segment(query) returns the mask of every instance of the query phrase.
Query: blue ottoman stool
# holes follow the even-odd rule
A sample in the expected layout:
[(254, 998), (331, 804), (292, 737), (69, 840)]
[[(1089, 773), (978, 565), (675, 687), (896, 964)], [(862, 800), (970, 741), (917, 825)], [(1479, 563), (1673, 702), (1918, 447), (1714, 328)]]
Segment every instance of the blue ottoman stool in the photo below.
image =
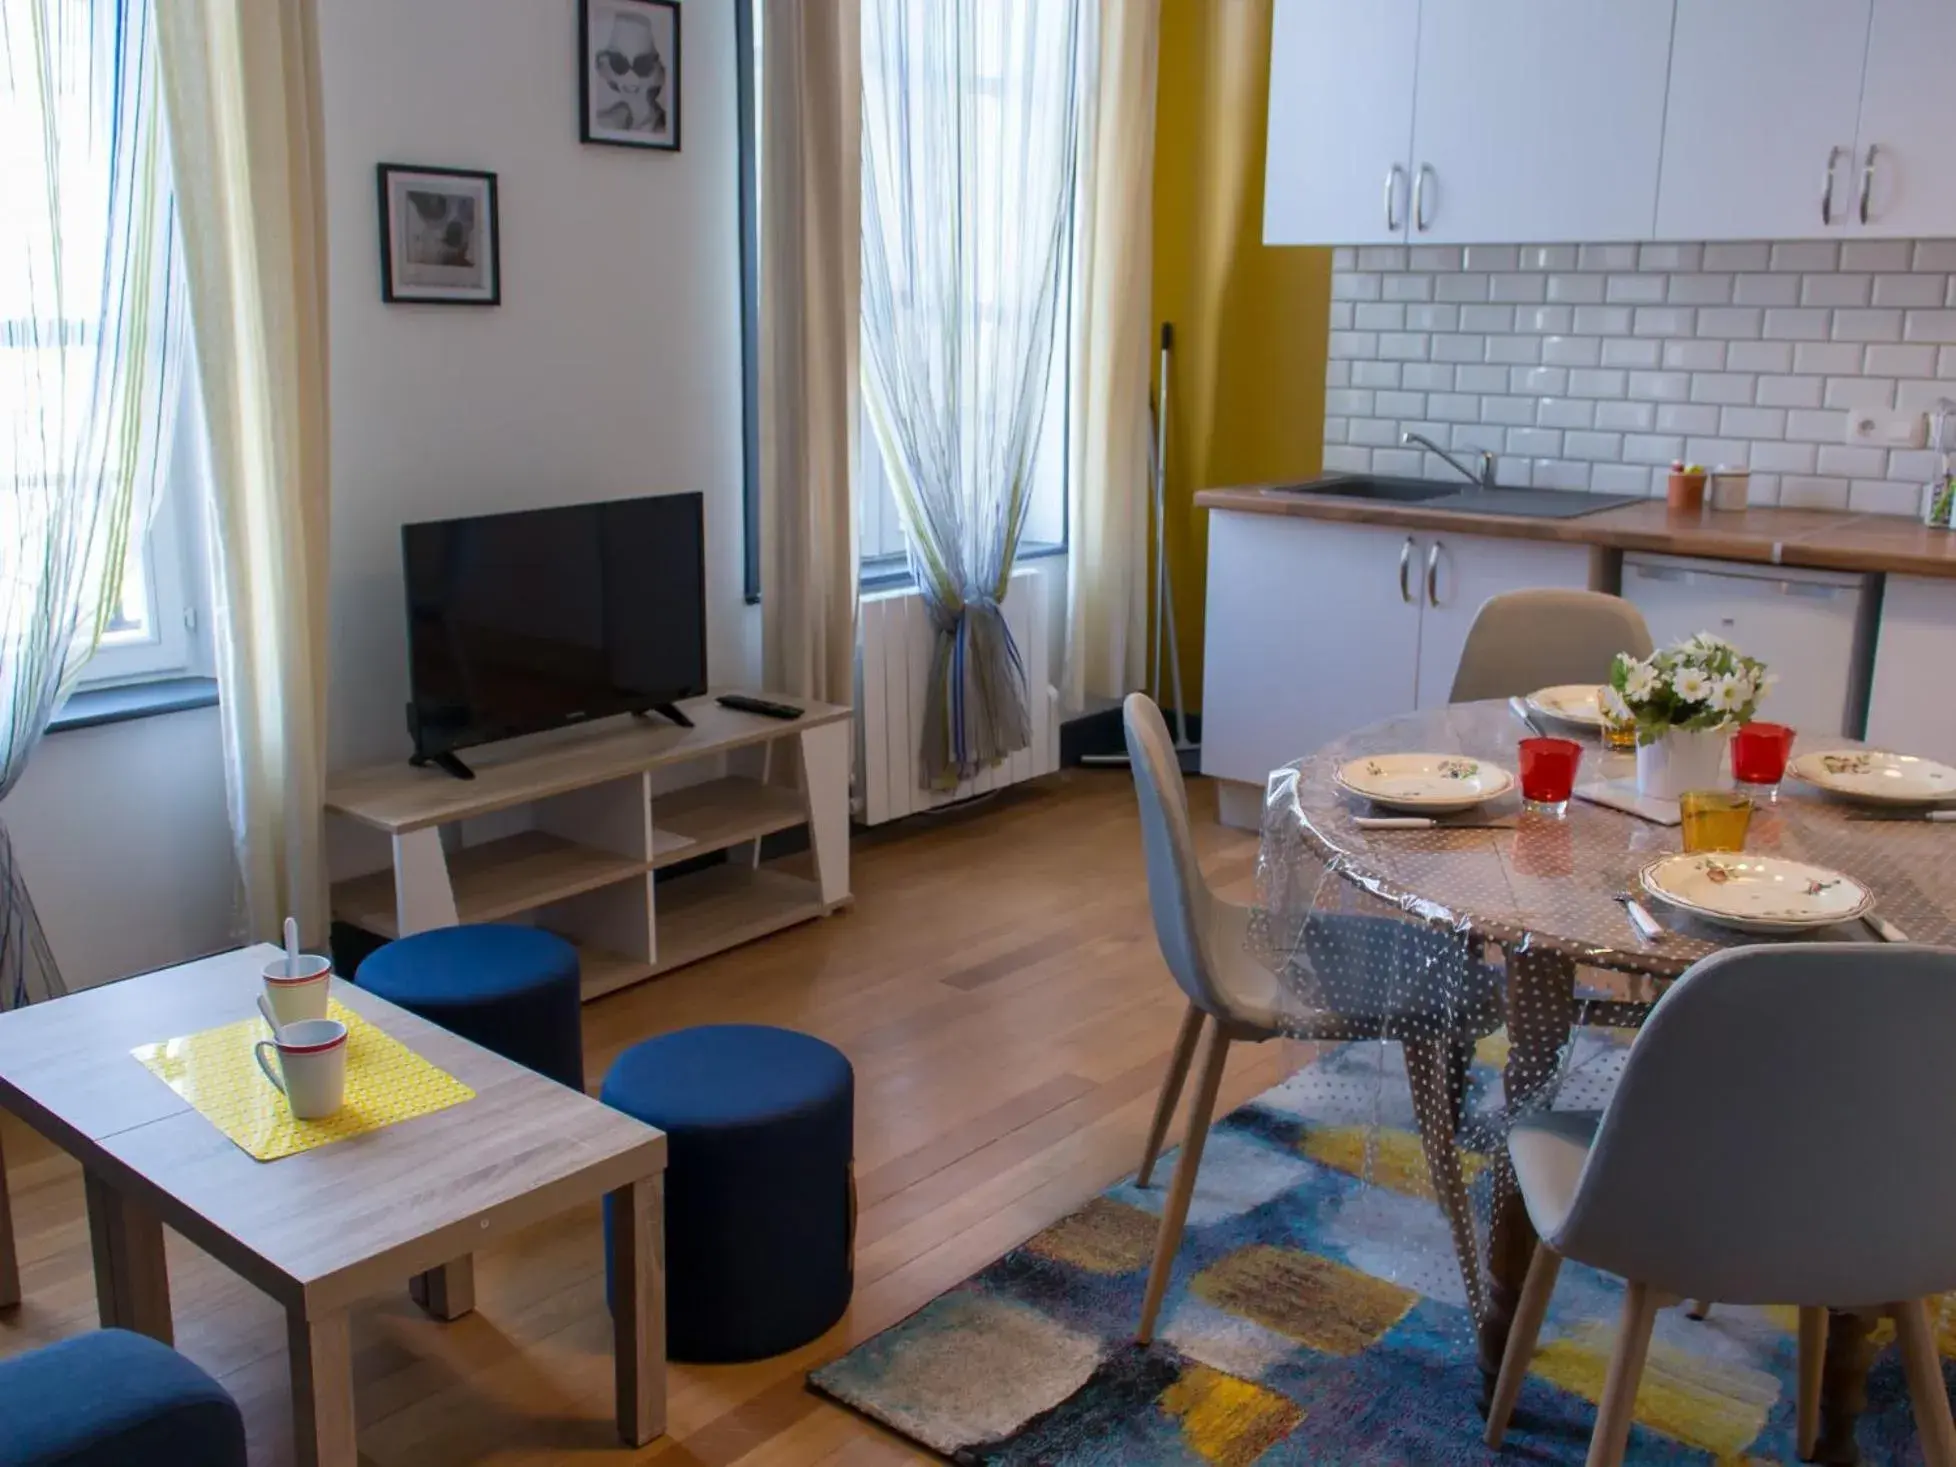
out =
[[(768, 1026), (722, 1025), (686, 1029), (640, 1043), (620, 1055), (603, 1082), (602, 1101), (666, 1132), (669, 1145), (665, 1200), (668, 1351), (673, 1360), (728, 1364), (783, 1353), (819, 1336), (845, 1313), (853, 1285), (853, 1072), (847, 1059), (832, 1046), (811, 1036)], [(613, 1217), (607, 1201), (607, 1259)]]
[(106, 1330), (57, 1342), (0, 1364), (0, 1467), (125, 1467), (136, 1462), (175, 1467), (246, 1467), (245, 1433), (239, 1409), (227, 1392), (194, 1364), (161, 1343), (121, 1330)]
[(477, 924), (435, 929), (392, 942), (371, 953), (360, 965), (354, 980), (361, 987), (510, 1060), (577, 1090), (584, 1088), (579, 967), (576, 950), (562, 938), (533, 927), (498, 924)]

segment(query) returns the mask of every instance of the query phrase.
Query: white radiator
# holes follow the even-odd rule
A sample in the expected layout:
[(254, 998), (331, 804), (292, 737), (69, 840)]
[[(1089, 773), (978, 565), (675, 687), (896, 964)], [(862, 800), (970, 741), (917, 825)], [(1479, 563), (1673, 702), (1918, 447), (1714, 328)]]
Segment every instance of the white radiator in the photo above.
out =
[(948, 791), (922, 788), (919, 750), (933, 642), (932, 625), (923, 600), (913, 587), (865, 594), (861, 602), (856, 695), (857, 750), (853, 803), (856, 818), (867, 825), (879, 824), (1058, 770), (1057, 694), (1049, 682), (1050, 579), (1033, 568), (1021, 568), (1011, 576), (1003, 611), (1026, 670), (1031, 736), (1030, 747)]

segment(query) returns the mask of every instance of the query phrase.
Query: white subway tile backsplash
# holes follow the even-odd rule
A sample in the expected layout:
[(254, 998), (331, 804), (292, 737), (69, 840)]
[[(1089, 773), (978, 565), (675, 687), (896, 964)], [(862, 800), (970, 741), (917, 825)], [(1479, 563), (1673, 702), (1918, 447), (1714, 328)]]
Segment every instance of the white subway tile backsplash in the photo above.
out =
[(1340, 246), (1333, 250), (1333, 269), (1339, 271), (1348, 271), (1356, 268), (1356, 248), (1347, 246)]
[(1666, 403), (1661, 405), (1637, 404), (1633, 406), (1654, 407), (1656, 416), (1655, 425), (1659, 431), (1669, 434), (1708, 435), (1719, 432), (1720, 409), (1714, 405), (1700, 404)]
[(1770, 246), (1763, 242), (1723, 242), (1706, 244), (1702, 261), (1703, 269), (1750, 272), (1767, 270), (1770, 262)]
[(1595, 427), (1600, 430), (1647, 433), (1657, 426), (1657, 404), (1621, 400), (1595, 401), (1593, 418)]
[(1753, 501), (1914, 514), (1920, 484), (1941, 462), (1935, 453), (1847, 442), (1850, 413), (1881, 405), (1919, 413), (1956, 394), (1956, 241), (1822, 240), (1671, 245), (1375, 246), (1335, 251), (1325, 437), (1328, 468), (1452, 476), (1440, 459), (1401, 447), (1399, 434), (1413, 428), (1458, 448), (1484, 448), (1504, 456), (1503, 482), (1660, 495), (1671, 459), (1750, 464)]
[(1792, 343), (1753, 341), (1733, 341), (1728, 348), (1726, 365), (1729, 369), (1765, 373), (1785, 374), (1792, 370), (1794, 351)]
[(1776, 307), (1793, 306), (1799, 303), (1801, 277), (1791, 274), (1742, 274), (1735, 277), (1733, 300), (1737, 305), (1759, 307)]
[(1810, 274), (1802, 277), (1800, 305), (1810, 307), (1865, 307), (1871, 302), (1873, 278), (1866, 274), (1831, 273), (1827, 274)]
[(1846, 242), (1842, 248), (1840, 268), (1846, 271), (1905, 271), (1910, 269), (1911, 246), (1909, 241), (1897, 240), (1861, 240)]
[(1604, 367), (1656, 369), (1661, 363), (1662, 343), (1654, 340), (1625, 337), (1606, 337), (1603, 342), (1601, 359)]
[(1727, 343), (1719, 340), (1674, 339), (1663, 342), (1662, 366), (1671, 369), (1697, 371), (1720, 371), (1726, 366)]

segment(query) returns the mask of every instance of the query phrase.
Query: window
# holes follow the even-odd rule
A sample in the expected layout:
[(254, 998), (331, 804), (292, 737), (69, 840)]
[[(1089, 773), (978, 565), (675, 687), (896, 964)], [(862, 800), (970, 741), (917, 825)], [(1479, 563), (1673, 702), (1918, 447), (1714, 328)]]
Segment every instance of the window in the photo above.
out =
[[(1067, 534), (1068, 424), (1073, 283), (1069, 268), (1059, 300), (1040, 436), (1034, 452), (1031, 497), (1017, 559), (1065, 551)], [(866, 407), (859, 416), (861, 463), (857, 498), (859, 563), (865, 583), (897, 581), (909, 578), (902, 515)], [(996, 25), (975, 28), (979, 43), (962, 61), (960, 82), (978, 113), (1021, 102), (1027, 89), (1005, 71), (1019, 59), (984, 44), (1001, 34)], [(980, 183), (974, 209), (1006, 206), (1006, 200), (982, 196), (1001, 186), (1009, 171), (1001, 161), (982, 156), (984, 141), (996, 141), (997, 129), (982, 123), (973, 130), (982, 143), (969, 171)], [(867, 35), (863, 50), (865, 89), (883, 86), (884, 47)], [(1060, 138), (1065, 132), (1059, 117), (1046, 122), (1035, 120), (1027, 135)], [(1066, 257), (1070, 263), (1076, 247), (1072, 232), (1077, 209), (1067, 218)], [(1017, 281), (996, 279), (987, 283), (1002, 293), (1013, 289)], [(918, 11), (917, 25), (951, 24)], [(1041, 93), (1044, 106), (1057, 106), (1057, 98)], [(913, 0), (917, 6), (935, 6), (942, 0)], [(1000, 318), (995, 297), (988, 318)], [(1037, 0), (1001, 0), (1027, 6)], [(986, 315), (986, 302), (981, 298), (977, 311)]]

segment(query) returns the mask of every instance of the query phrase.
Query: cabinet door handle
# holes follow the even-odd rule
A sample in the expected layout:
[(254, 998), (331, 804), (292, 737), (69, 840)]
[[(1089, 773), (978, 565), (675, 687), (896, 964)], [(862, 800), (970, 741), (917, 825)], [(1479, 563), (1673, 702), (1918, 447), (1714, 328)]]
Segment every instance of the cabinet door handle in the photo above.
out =
[(1384, 191), (1384, 206), (1386, 230), (1389, 234), (1397, 234), (1402, 227), (1397, 217), (1397, 202), (1400, 183), (1403, 178), (1405, 170), (1401, 164), (1395, 162), (1391, 166), (1385, 180)]
[(1870, 222), (1871, 198), (1878, 153), (1878, 144), (1871, 144), (1868, 148), (1860, 186), (1858, 209), (1859, 222), (1865, 226)]
[(1426, 185), (1429, 177), (1435, 177), (1434, 171), (1429, 164), (1421, 163), (1418, 167), (1414, 182), (1412, 198), (1412, 207), (1414, 223), (1418, 231), (1425, 232), (1431, 227), (1426, 208)]
[(1441, 546), (1437, 539), (1429, 549), (1426, 568), (1426, 592), (1429, 605), (1436, 608), (1440, 605), (1437, 598), (1437, 560)]
[(1841, 154), (1845, 151), (1841, 146), (1837, 145), (1828, 152), (1820, 209), (1823, 226), (1833, 225), (1833, 202), (1837, 167)]
[(1403, 603), (1413, 604), (1408, 578), (1410, 562), (1415, 546), (1414, 539), (1408, 535), (1403, 545), (1398, 567), (1398, 587)]

